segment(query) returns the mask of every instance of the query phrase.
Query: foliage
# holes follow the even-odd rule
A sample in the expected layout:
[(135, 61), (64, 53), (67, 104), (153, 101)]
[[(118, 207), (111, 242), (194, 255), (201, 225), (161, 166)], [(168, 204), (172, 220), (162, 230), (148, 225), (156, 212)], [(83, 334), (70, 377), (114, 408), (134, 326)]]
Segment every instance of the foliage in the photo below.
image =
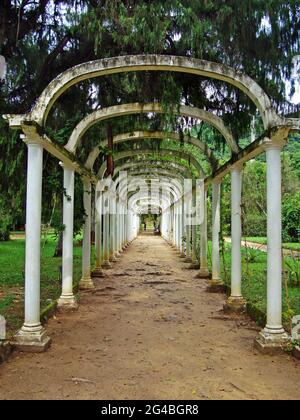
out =
[[(13, 332), (22, 325), (23, 319), (24, 303), (22, 298), (24, 282), (25, 239), (15, 239), (1, 244), (0, 245), (0, 309), (1, 315), (4, 315), (7, 320), (9, 333)], [(61, 258), (53, 258), (54, 251), (56, 246), (53, 236), (49, 234), (45, 245), (42, 249), (41, 256), (41, 308), (42, 310), (49, 305), (49, 300), (57, 300), (61, 293)], [(82, 247), (78, 247), (75, 239), (74, 244), (74, 284), (76, 288), (81, 278), (82, 272)], [(92, 260), (92, 265), (94, 264), (94, 260)]]
[(0, 242), (3, 241), (8, 241), (10, 237), (10, 231), (12, 223), (12, 217), (7, 206), (4, 199), (3, 199), (0, 194)]
[(294, 287), (300, 287), (300, 261), (295, 258), (291, 259), (289, 259), (285, 261), (285, 266), (287, 270), (288, 281), (291, 286)]
[[(188, 56), (227, 64), (250, 75), (267, 91), (275, 107), (282, 113), (295, 115), (300, 111), (286, 100), (285, 79), (291, 80), (293, 94), (295, 81), (292, 77), (294, 55), (299, 54), (299, 1), (268, 0), (264, 1), (213, 0), (62, 0), (22, 1), (2, 0), (0, 4), (0, 52), (8, 60), (8, 74), (5, 83), (0, 85), (0, 113), (26, 113), (48, 83), (61, 72), (70, 67), (86, 61), (115, 56), (146, 53)], [(222, 117), (242, 146), (242, 139), (249, 137), (249, 127), (256, 109), (246, 95), (225, 83), (192, 75), (163, 72), (135, 72), (126, 74), (112, 75), (83, 82), (71, 88), (57, 100), (49, 116), (45, 130), (54, 141), (61, 145), (66, 143), (73, 128), (86, 115), (95, 109), (122, 103), (160, 101), (167, 116), (132, 116), (114, 119), (114, 135), (142, 128), (153, 130), (170, 128), (180, 133), (186, 129), (213, 149), (222, 164), (231, 154), (222, 137), (211, 127), (193, 120), (175, 118), (178, 105), (183, 104), (203, 108)], [(0, 193), (10, 205), (6, 212), (13, 225), (25, 225), (25, 196), (26, 146), (20, 141), (19, 132), (12, 133), (4, 122), (0, 119), (0, 156), (6, 157), (0, 161)], [(262, 160), (246, 167), (243, 205), (244, 229), (246, 234), (265, 235), (265, 167)], [(43, 195), (43, 223), (48, 224), (54, 208), (53, 226), (61, 230), (62, 186), (62, 171), (55, 160), (45, 153)], [(106, 124), (100, 123), (85, 134), (78, 156), (84, 163), (91, 149), (106, 138)], [(223, 188), (223, 234), (230, 233), (230, 186), (228, 180)], [(295, 148), (300, 135), (293, 134), (295, 142), (288, 145), (289, 159), (286, 172), (294, 172), (299, 177), (299, 150)], [(76, 190), (75, 222), (77, 231), (82, 223), (81, 185), (77, 185)], [(205, 159), (190, 145), (184, 144), (181, 150), (191, 152), (204, 167)], [(296, 187), (288, 178), (283, 193), (293, 195)], [(96, 164), (102, 163), (108, 153), (105, 146)], [(179, 150), (181, 146), (170, 141), (168, 147)], [(156, 159), (156, 146), (152, 140), (153, 153), (152, 160)], [(189, 168), (189, 162), (179, 158), (178, 162)], [(261, 130), (261, 119), (257, 118), (257, 131)], [(165, 157), (166, 165), (171, 158)]]
[(260, 251), (259, 251), (256, 249), (249, 247), (251, 246), (246, 245), (245, 247), (245, 251), (244, 258), (245, 262), (248, 263), (248, 264), (257, 262), (261, 255)]
[(289, 242), (300, 242), (300, 191), (292, 195), (286, 194), (283, 198), (282, 216), (283, 224), (283, 235), (284, 241)]

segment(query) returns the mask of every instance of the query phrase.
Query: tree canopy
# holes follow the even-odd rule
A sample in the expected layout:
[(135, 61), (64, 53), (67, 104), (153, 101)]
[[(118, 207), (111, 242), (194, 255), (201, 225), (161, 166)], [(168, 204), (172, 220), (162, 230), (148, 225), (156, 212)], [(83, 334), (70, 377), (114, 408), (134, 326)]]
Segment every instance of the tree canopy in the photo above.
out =
[[(295, 90), (294, 57), (300, 54), (300, 0), (294, 0), (121, 0), (2, 0), (0, 6), (0, 54), (6, 58), (8, 66), (7, 78), (0, 85), (0, 113), (26, 113), (48, 83), (61, 72), (77, 64), (95, 59), (123, 55), (147, 53), (188, 56), (225, 64), (246, 73), (259, 83), (269, 96), (278, 112), (285, 115), (299, 116), (299, 107), (292, 104), (287, 96), (287, 80), (291, 85), (290, 98)], [(203, 108), (222, 117), (240, 142), (250, 136), (251, 121), (256, 114), (255, 107), (243, 93), (225, 83), (189, 75), (154, 72), (143, 72), (110, 76), (83, 82), (73, 87), (59, 99), (49, 117), (47, 130), (51, 132), (52, 137), (61, 144), (65, 144), (72, 130), (81, 118), (95, 109), (122, 103), (160, 101), (167, 111), (167, 116), (141, 117), (125, 117), (113, 121), (113, 135), (142, 127), (152, 129), (174, 126), (178, 131), (182, 127), (195, 128), (195, 123), (172, 118), (172, 109), (182, 104)], [(25, 149), (17, 133), (12, 133), (4, 122), (0, 120), (0, 153), (2, 157), (0, 164), (0, 200), (11, 203), (13, 213), (23, 219), (25, 168)], [(49, 204), (61, 185), (61, 170), (49, 156), (45, 165), (45, 191)], [(218, 153), (224, 146), (224, 140), (204, 126), (200, 134)], [(89, 131), (90, 145), (95, 145), (107, 135), (107, 124), (100, 124)], [(81, 150), (82, 159), (86, 157), (87, 151)], [(257, 132), (262, 129), (257, 118)]]

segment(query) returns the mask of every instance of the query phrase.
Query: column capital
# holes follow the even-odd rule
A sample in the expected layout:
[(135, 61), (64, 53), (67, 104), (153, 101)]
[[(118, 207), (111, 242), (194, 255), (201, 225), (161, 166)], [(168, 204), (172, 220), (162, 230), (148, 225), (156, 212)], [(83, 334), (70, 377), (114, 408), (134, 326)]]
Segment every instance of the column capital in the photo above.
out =
[(244, 163), (238, 162), (237, 162), (233, 164), (230, 169), (231, 172), (237, 171), (240, 172), (242, 171), (244, 167)]
[(212, 180), (212, 185), (220, 185), (222, 183), (222, 179), (218, 178), (216, 178)]
[(64, 162), (60, 161), (59, 164), (62, 168), (67, 170), (71, 170), (75, 172), (75, 171), (74, 167), (70, 164), (68, 164)]
[(267, 137), (265, 137), (263, 141), (263, 146), (265, 150), (276, 149), (274, 150), (279, 149), (281, 150), (287, 143), (287, 142), (286, 138), (273, 138), (271, 139)]
[(22, 134), (21, 133), (20, 137), (23, 142), (28, 146), (33, 146), (43, 148), (42, 142), (38, 139), (30, 138), (29, 139), (26, 135)]

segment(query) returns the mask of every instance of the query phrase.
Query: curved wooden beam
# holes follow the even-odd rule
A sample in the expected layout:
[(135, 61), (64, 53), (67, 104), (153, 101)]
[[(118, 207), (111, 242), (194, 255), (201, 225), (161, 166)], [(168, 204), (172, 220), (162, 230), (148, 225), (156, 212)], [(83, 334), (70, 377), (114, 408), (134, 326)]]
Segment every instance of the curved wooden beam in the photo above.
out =
[(27, 115), (27, 119), (34, 121), (41, 125), (45, 124), (49, 112), (56, 100), (68, 89), (72, 86), (82, 81), (106, 75), (137, 71), (162, 71), (187, 73), (218, 80), (226, 82), (234, 86), (244, 92), (255, 104), (259, 110), (266, 129), (279, 124), (281, 120), (272, 107), (270, 99), (259, 85), (251, 78), (245, 74), (230, 67), (222, 64), (186, 57), (155, 55), (136, 55), (134, 56), (128, 56), (102, 59), (81, 64), (67, 70), (54, 79), (46, 88), (42, 93), (36, 102), (31, 112)]
[[(102, 121), (112, 118), (129, 115), (145, 113), (154, 113), (161, 114), (165, 113), (162, 107), (159, 103), (152, 103), (146, 104), (134, 103), (132, 104), (124, 104), (98, 110), (88, 115), (82, 120), (78, 124), (73, 131), (68, 142), (65, 147), (69, 152), (74, 153), (81, 142), (83, 135), (94, 125)], [(222, 119), (212, 113), (202, 109), (185, 106), (181, 106), (178, 110), (174, 111), (177, 115), (190, 117), (204, 121), (210, 124), (218, 130), (222, 134), (230, 148), (234, 153), (238, 153), (240, 149), (235, 140), (230, 129), (226, 127)]]
[[(128, 133), (122, 134), (115, 136), (113, 140), (115, 145), (122, 143), (132, 141), (142, 141), (145, 139), (151, 139), (159, 141), (159, 140), (166, 139), (180, 141), (180, 137), (178, 133), (159, 132), (141, 131), (137, 131), (133, 133)], [(207, 145), (196, 138), (188, 136), (184, 136), (184, 141), (186, 144), (190, 144), (198, 148), (204, 155), (212, 168), (217, 169), (218, 165), (218, 161), (214, 156), (211, 150), (207, 146)], [(96, 160), (107, 143), (106, 141), (102, 141), (100, 145), (94, 148), (91, 152), (85, 164), (86, 168), (92, 170)]]
[[(161, 149), (160, 151), (156, 151), (149, 149), (140, 149), (138, 150), (121, 152), (116, 154), (114, 157), (114, 162), (117, 162), (119, 160), (137, 156), (142, 155), (150, 155), (167, 156), (178, 157), (187, 161), (190, 161), (197, 171), (201, 178), (205, 178), (205, 174), (201, 166), (197, 160), (193, 157), (185, 153), (168, 149)], [(106, 162), (104, 162), (98, 172), (97, 177), (98, 179), (102, 179), (105, 173), (106, 169)]]

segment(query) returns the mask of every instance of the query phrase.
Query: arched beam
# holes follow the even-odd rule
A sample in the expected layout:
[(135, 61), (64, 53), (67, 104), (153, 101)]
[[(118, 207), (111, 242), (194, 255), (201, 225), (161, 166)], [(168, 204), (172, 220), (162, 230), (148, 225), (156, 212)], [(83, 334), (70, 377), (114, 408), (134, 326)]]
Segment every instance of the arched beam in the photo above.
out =
[[(176, 183), (167, 183), (166, 181), (160, 180), (159, 184), (159, 188), (158, 193), (164, 195), (167, 191), (171, 192), (174, 198), (174, 201), (176, 201), (182, 197), (183, 191), (183, 187), (180, 183), (180, 186), (176, 185)], [(143, 178), (141, 183), (141, 178), (135, 178), (137, 179), (132, 179), (129, 181), (130, 191), (126, 191), (129, 197), (135, 194), (136, 194), (136, 189), (141, 186), (144, 187), (143, 181), (144, 183), (148, 180)], [(146, 190), (151, 193), (151, 186), (147, 185)], [(123, 195), (124, 190), (120, 189), (119, 193), (122, 197)], [(131, 189), (135, 188), (135, 190)], [(126, 188), (125, 186), (124, 189)]]
[(49, 112), (55, 101), (68, 89), (75, 84), (85, 80), (106, 75), (137, 71), (158, 71), (181, 72), (223, 81), (232, 85), (244, 92), (255, 104), (259, 110), (266, 129), (279, 124), (283, 121), (276, 113), (272, 107), (270, 99), (259, 85), (252, 79), (248, 76), (226, 65), (185, 57), (157, 55), (137, 55), (135, 56), (130, 56), (102, 59), (81, 64), (69, 69), (61, 74), (48, 85), (36, 102), (31, 112), (27, 115), (27, 119), (34, 121), (41, 125), (45, 124), (46, 119)]
[[(157, 173), (157, 169), (161, 169), (163, 171), (169, 171), (171, 174), (174, 169), (174, 175), (179, 174), (184, 177), (188, 178), (192, 178), (192, 172), (188, 167), (178, 163), (167, 161), (153, 160), (155, 161), (144, 160), (140, 160), (136, 162), (126, 163), (122, 166), (118, 166), (115, 170), (114, 177), (115, 177), (122, 171), (126, 171), (131, 169), (135, 170), (141, 168), (147, 170), (151, 170)], [(169, 167), (167, 169), (163, 164), (169, 164)]]
[[(152, 204), (162, 208), (163, 209), (166, 209), (170, 207), (173, 203), (170, 199), (169, 201), (169, 197), (164, 196), (159, 198), (158, 202), (157, 200), (151, 200), (151, 198), (147, 197), (140, 196), (134, 197), (136, 196), (132, 196), (129, 200), (128, 205), (129, 208), (133, 208), (134, 204), (141, 201), (145, 201), (149, 203), (148, 205), (151, 205), (152, 202)], [(163, 208), (161, 204), (165, 203), (165, 207)]]
[[(131, 104), (125, 104), (97, 110), (90, 114), (80, 121), (73, 131), (65, 148), (70, 152), (74, 154), (81, 141), (84, 134), (94, 125), (107, 119), (134, 114), (149, 113), (154, 113), (161, 114), (165, 113), (162, 107), (159, 103), (142, 104), (136, 103)], [(175, 113), (181, 116), (185, 116), (204, 121), (210, 124), (218, 130), (222, 134), (230, 148), (233, 152), (238, 153), (240, 149), (234, 139), (230, 129), (226, 127), (222, 119), (210, 112), (197, 108), (182, 106)]]
[[(114, 181), (114, 187), (117, 194), (123, 198), (125, 193), (127, 196), (132, 195), (136, 193), (136, 189), (139, 188), (141, 192), (155, 192), (150, 188), (152, 187), (147, 181), (152, 180), (148, 178), (127, 177), (127, 182), (123, 185), (119, 183), (124, 180), (122, 177)], [(183, 194), (183, 183), (175, 179), (170, 180), (162, 179), (158, 179), (159, 184), (157, 185), (159, 194), (163, 194), (167, 191), (171, 191), (174, 196), (174, 198), (179, 199)]]
[[(114, 156), (114, 162), (124, 159), (134, 157), (141, 155), (149, 155), (168, 156), (177, 157), (187, 161), (190, 161), (197, 171), (200, 177), (203, 178), (206, 176), (201, 166), (197, 160), (193, 157), (185, 153), (168, 149), (161, 149), (160, 151), (156, 151), (149, 149), (139, 149), (139, 150), (120, 152)], [(97, 175), (97, 179), (102, 179), (105, 173), (106, 169), (106, 162), (104, 162), (101, 167)]]
[[(153, 139), (158, 141), (164, 139), (168, 139), (173, 140), (180, 141), (180, 137), (178, 133), (159, 132), (141, 131), (137, 131), (133, 133), (127, 133), (118, 135), (114, 137), (113, 141), (115, 145), (130, 141), (141, 141), (145, 139)], [(194, 137), (184, 136), (184, 141), (186, 144), (190, 144), (198, 148), (204, 155), (207, 159), (210, 164), (213, 168), (217, 169), (218, 162), (211, 151), (206, 144)], [(107, 141), (103, 141), (100, 145), (94, 148), (89, 155), (85, 165), (87, 169), (91, 170), (103, 147), (107, 145)]]

